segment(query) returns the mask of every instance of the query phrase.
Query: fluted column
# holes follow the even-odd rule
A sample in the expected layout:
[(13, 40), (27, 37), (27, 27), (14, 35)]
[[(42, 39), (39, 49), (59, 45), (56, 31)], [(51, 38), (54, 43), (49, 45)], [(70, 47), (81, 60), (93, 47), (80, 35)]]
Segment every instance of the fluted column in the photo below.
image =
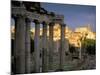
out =
[(59, 52), (60, 60), (59, 66), (59, 70), (63, 70), (64, 69), (64, 65), (65, 61), (64, 63), (65, 59), (65, 51), (64, 47), (65, 37), (65, 24), (61, 24), (61, 35), (60, 48)]
[(14, 64), (15, 72), (16, 74), (20, 74), (21, 72), (21, 74), (25, 73), (25, 17), (21, 15), (18, 15), (15, 20), (15, 43), (14, 56), (15, 60), (14, 58)]
[(44, 21), (42, 24), (43, 24), (43, 36), (42, 40), (43, 44), (42, 51), (42, 72), (47, 72), (48, 70), (48, 63), (47, 50), (48, 46), (47, 48), (47, 25)]
[(53, 29), (54, 23), (50, 23), (49, 26), (49, 70), (52, 71), (53, 69), (53, 50), (54, 52), (53, 48), (54, 50), (53, 45)]
[(35, 30), (34, 43), (34, 53), (35, 65), (34, 63), (35, 68), (35, 72), (40, 72), (40, 23), (36, 20), (34, 21), (35, 25)]
[(24, 63), (26, 63), (25, 67), (26, 65), (25, 71), (26, 69), (26, 73), (30, 73), (31, 69), (30, 71), (31, 62), (30, 64), (31, 59), (29, 58), (31, 58), (30, 45), (30, 26), (31, 22), (27, 17), (26, 19), (26, 26), (25, 39), (25, 56), (26, 62)]

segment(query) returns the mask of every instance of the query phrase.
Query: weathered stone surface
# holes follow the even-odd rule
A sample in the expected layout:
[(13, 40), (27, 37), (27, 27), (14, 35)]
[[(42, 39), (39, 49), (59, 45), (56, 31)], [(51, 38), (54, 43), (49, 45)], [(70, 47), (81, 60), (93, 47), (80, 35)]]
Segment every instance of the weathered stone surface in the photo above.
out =
[(14, 55), (15, 59), (14, 63), (15, 67), (15, 73), (23, 73), (21, 74), (25, 73), (25, 17), (20, 15), (15, 19), (15, 26), (16, 30), (15, 35), (15, 46)]
[(30, 67), (31, 69), (31, 57), (30, 44), (30, 26), (31, 22), (27, 17), (26, 19), (26, 26), (25, 39), (25, 58), (26, 62), (25, 60), (26, 65), (24, 66), (26, 66), (25, 69), (26, 73), (30, 73), (31, 71)]
[(53, 68), (53, 48), (54, 50), (53, 45), (54, 47), (53, 42), (53, 27), (54, 23), (50, 23), (49, 28), (49, 70), (52, 70)]
[(65, 38), (65, 25), (62, 24), (61, 27), (61, 39), (59, 52), (60, 59), (59, 62), (59, 69), (62, 70), (64, 69), (65, 59), (65, 50), (64, 46)]
[(40, 40), (39, 42), (40, 38), (40, 26), (39, 22), (35, 20), (34, 23), (35, 21), (35, 30), (34, 43), (34, 50), (35, 62), (35, 72), (40, 72)]
[(42, 41), (43, 41), (42, 54), (42, 72), (47, 72), (48, 70), (48, 59), (47, 52), (48, 54), (47, 50), (48, 52), (47, 48), (48, 50), (47, 41), (48, 41), (47, 38), (47, 25), (44, 21), (42, 24), (43, 24), (43, 36)]

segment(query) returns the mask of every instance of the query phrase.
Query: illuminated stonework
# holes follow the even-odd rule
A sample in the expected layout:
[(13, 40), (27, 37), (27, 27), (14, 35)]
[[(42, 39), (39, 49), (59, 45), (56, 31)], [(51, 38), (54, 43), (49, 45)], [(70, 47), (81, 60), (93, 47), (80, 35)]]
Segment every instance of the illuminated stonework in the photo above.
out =
[[(96, 33), (95, 32), (91, 32), (93, 31), (87, 26), (85, 27), (77, 27), (74, 32), (70, 29), (68, 28), (70, 27), (66, 27), (65, 30), (65, 39), (67, 40), (68, 38), (69, 43), (75, 46), (76, 47), (80, 47), (81, 39), (81, 38), (86, 37), (88, 39), (92, 39), (96, 40)], [(61, 37), (60, 31), (61, 33), (60, 26), (59, 24), (55, 24), (54, 29), (54, 33), (53, 38), (54, 36), (53, 40), (56, 41), (60, 40), (60, 35)], [(30, 31), (31, 33), (31, 38), (34, 39), (35, 29), (33, 28), (32, 27)], [(12, 35), (12, 39), (14, 36), (14, 32), (15, 30), (13, 25), (11, 28)], [(41, 27), (40, 29), (40, 36), (42, 36), (42, 35), (43, 31), (42, 33), (43, 29)], [(49, 36), (49, 29), (48, 27), (47, 36)]]

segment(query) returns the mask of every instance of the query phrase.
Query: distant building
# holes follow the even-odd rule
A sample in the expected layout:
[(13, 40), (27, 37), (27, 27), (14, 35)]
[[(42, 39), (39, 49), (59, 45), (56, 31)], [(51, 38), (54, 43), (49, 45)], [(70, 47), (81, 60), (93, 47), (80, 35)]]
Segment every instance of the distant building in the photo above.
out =
[(80, 40), (82, 36), (83, 35), (79, 32), (73, 32), (70, 37), (69, 39), (68, 39), (70, 44), (76, 47), (80, 47), (80, 43), (81, 41)]
[[(91, 39), (96, 40), (96, 33), (91, 30), (90, 26), (78, 27), (74, 30), (76, 31), (72, 31), (69, 27), (66, 26), (65, 31), (65, 37), (66, 41), (67, 41), (71, 44), (76, 47), (80, 47), (81, 39), (81, 38), (85, 38), (84, 37), (88, 39)], [(54, 29), (54, 33), (53, 37), (55, 37), (53, 39), (55, 42), (60, 40), (61, 33), (60, 35), (61, 32), (60, 27), (60, 25), (59, 24), (55, 24)], [(31, 38), (34, 39), (35, 32), (35, 28), (31, 28), (30, 33), (31, 31)], [(12, 37), (14, 40), (14, 37), (15, 29), (13, 25), (11, 28)], [(40, 28), (40, 36), (42, 36), (43, 30), (44, 29)], [(47, 32), (47, 36), (49, 36), (49, 26), (47, 29), (48, 31)]]
[(84, 27), (79, 27), (75, 29), (75, 32), (79, 32), (85, 37), (88, 39), (94, 39), (95, 41), (96, 37), (96, 33), (92, 31), (90, 26), (86, 26)]
[(89, 32), (87, 36), (86, 37), (87, 39), (91, 39), (96, 40), (96, 33), (94, 32)]

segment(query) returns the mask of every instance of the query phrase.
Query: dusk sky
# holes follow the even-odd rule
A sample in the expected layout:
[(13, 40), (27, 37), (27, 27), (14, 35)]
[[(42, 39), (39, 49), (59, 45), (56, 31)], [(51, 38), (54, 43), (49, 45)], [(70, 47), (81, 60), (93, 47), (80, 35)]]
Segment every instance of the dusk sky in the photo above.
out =
[(88, 24), (90, 24), (90, 26), (91, 26), (93, 31), (97, 30), (96, 29), (96, 7), (94, 6), (78, 5), (64, 4), (50, 3), (42, 3), (41, 6), (42, 4), (42, 8), (43, 6), (46, 10), (55, 12), (55, 13), (59, 14), (63, 14), (64, 16), (64, 21), (66, 25), (70, 27), (70, 28), (74, 30), (76, 27), (85, 26)]

